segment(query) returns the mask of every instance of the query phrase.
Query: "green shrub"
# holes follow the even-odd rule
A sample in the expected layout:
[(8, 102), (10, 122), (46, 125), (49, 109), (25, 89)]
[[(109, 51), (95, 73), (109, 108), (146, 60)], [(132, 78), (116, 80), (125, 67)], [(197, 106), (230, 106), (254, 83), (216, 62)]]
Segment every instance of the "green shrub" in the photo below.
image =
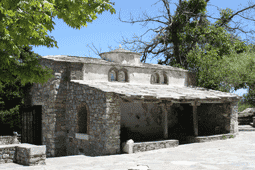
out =
[(238, 112), (241, 112), (247, 108), (254, 108), (255, 106), (255, 104), (244, 103), (240, 101), (238, 103)]
[[(8, 124), (10, 127), (11, 128), (7, 130), (9, 130), (18, 132), (18, 134), (21, 134), (21, 126), (22, 128), (21, 116), (19, 112), (19, 110), (20, 106), (18, 104), (17, 106), (9, 110), (1, 111), (0, 112), (0, 121), (4, 124)], [(10, 135), (12, 135), (11, 133)]]

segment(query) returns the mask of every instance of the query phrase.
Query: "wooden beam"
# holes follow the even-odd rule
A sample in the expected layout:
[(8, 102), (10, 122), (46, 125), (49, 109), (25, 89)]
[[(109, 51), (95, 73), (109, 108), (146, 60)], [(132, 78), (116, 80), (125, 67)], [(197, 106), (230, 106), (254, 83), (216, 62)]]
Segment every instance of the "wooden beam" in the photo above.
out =
[(168, 116), (167, 107), (171, 107), (173, 103), (169, 102), (165, 103), (160, 103), (160, 105), (162, 108), (162, 112), (163, 116), (162, 114), (163, 119), (162, 128), (163, 126), (163, 131), (164, 139), (168, 139)]
[(163, 125), (164, 139), (167, 139), (168, 137), (168, 116), (166, 106), (165, 104), (160, 107), (162, 107), (163, 115)]
[(193, 119), (194, 133), (195, 136), (198, 136), (198, 126), (197, 113), (197, 106), (195, 106), (197, 105), (193, 106)]
[(197, 106), (200, 106), (200, 103), (198, 103), (195, 101), (193, 101), (190, 105), (194, 106), (193, 107), (193, 122), (194, 132), (194, 136), (198, 136), (198, 123), (197, 110)]

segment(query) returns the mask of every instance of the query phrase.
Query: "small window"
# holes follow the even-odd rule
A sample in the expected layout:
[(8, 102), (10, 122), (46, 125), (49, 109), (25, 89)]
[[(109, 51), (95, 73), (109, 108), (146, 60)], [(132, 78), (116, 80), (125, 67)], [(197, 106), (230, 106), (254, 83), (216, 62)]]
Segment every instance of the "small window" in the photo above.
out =
[(117, 75), (115, 70), (111, 70), (110, 73), (110, 81), (117, 81)]
[(126, 80), (126, 76), (124, 71), (119, 71), (118, 76), (118, 81), (123, 82), (127, 81)]
[(163, 75), (164, 79), (162, 83), (164, 84), (168, 84), (168, 81), (166, 73), (163, 73)]
[(153, 75), (152, 73), (151, 80), (151, 84), (155, 84), (160, 82), (159, 78), (159, 74), (158, 73), (154, 73)]
[(84, 134), (88, 133), (88, 128), (87, 128), (88, 126), (87, 121), (88, 123), (87, 117), (88, 119), (88, 114), (86, 105), (84, 105), (79, 109), (78, 114), (78, 133), (86, 133)]
[(128, 74), (128, 70), (124, 68), (121, 68), (119, 71), (118, 77), (118, 81), (121, 82), (129, 82)]
[(127, 69), (123, 68), (122, 68), (119, 70), (114, 67), (110, 69), (108, 75), (108, 81), (114, 81), (125, 82), (129, 82), (128, 71)]

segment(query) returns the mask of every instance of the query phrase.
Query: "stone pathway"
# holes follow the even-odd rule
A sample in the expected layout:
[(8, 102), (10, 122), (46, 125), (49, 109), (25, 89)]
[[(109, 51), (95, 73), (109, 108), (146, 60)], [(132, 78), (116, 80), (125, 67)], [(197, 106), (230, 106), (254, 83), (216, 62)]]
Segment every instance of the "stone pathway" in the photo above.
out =
[(222, 170), (239, 170), (244, 169), (246, 170), (255, 169), (255, 132), (251, 131), (240, 131), (236, 138), (202, 143), (196, 143), (181, 145), (177, 147), (144, 152), (140, 153), (93, 157), (84, 156), (84, 155), (50, 158), (46, 158), (46, 166), (36, 166), (32, 167), (24, 166), (12, 163), (0, 165), (0, 170), (73, 170), (121, 170), (127, 170), (131, 167), (135, 167), (139, 164), (148, 166), (150, 170), (184, 170), (188, 169), (195, 170), (205, 170), (209, 169)]

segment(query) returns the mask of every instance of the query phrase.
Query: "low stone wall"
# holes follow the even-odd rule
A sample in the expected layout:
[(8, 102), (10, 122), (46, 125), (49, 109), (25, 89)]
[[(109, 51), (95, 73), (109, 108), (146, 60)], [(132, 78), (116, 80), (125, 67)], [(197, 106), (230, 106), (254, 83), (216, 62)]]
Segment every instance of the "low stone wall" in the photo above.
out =
[(227, 134), (214, 135), (210, 136), (200, 136), (196, 137), (192, 136), (187, 136), (187, 142), (190, 143), (199, 143), (213, 141), (217, 140), (221, 140), (228, 139), (236, 137), (236, 134), (235, 133), (231, 134), (233, 133), (229, 133)]
[(0, 147), (0, 164), (9, 163), (13, 163), (14, 161), (15, 153), (16, 149), (15, 147), (17, 146), (7, 145), (3, 145), (1, 146)]
[(9, 145), (1, 145), (0, 148), (0, 164), (9, 163), (16, 163), (29, 166), (34, 165), (46, 165), (45, 161), (46, 159), (46, 146), (44, 145), (39, 146), (30, 144), (11, 144)]
[(177, 147), (179, 145), (179, 141), (177, 140), (165, 140), (161, 141), (146, 142), (134, 143), (133, 146), (133, 153), (139, 152), (143, 152), (147, 151), (160, 149), (164, 148)]
[(12, 144), (13, 138), (13, 136), (0, 136), (0, 145), (5, 145)]
[[(177, 140), (169, 140), (155, 141), (145, 142), (141, 142), (133, 143), (135, 142), (131, 139), (124, 143), (123, 142), (122, 148), (123, 152), (130, 154), (132, 153), (149, 151), (152, 150), (162, 149), (165, 148), (176, 147), (179, 145), (179, 141)], [(225, 134), (206, 136), (201, 136), (197, 137), (191, 136), (185, 136), (187, 144), (188, 143), (198, 143), (207, 142), (211, 141), (228, 139), (236, 137), (236, 133), (227, 133), (229, 134)]]
[(6, 145), (13, 144), (13, 143), (16, 139), (16, 137), (18, 141), (21, 142), (21, 136), (20, 135), (16, 136), (14, 135), (12, 136), (0, 136), (0, 145)]

